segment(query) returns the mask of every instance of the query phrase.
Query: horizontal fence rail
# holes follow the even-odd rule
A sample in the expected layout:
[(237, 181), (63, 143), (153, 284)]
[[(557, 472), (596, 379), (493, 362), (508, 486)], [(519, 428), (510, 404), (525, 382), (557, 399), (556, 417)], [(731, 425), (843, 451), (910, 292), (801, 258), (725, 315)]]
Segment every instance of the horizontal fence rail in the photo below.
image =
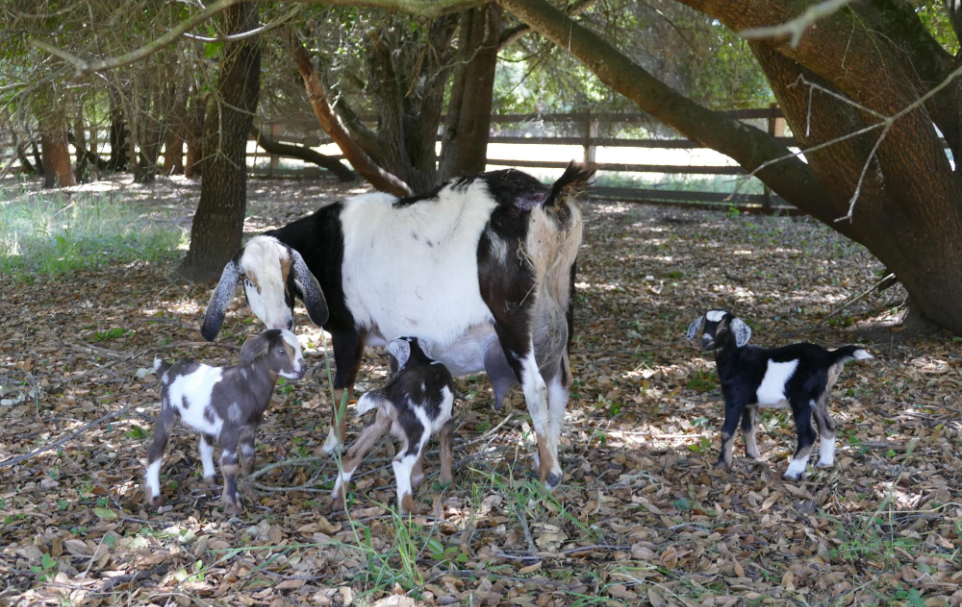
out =
[[(640, 138), (599, 136), (610, 127), (652, 124), (651, 116), (641, 113), (580, 112), (582, 113), (498, 114), (491, 116), (492, 130), (488, 145), (529, 145), (579, 147), (582, 160), (596, 163), (604, 174), (657, 174), (687, 176), (746, 176), (746, 172), (741, 166), (720, 164), (715, 165), (623, 162), (598, 163), (598, 148), (653, 150), (682, 150), (694, 153), (707, 149), (700, 143), (683, 138), (649, 137)], [(695, 208), (735, 208), (747, 212), (776, 212), (798, 213), (795, 209), (766, 189), (764, 194), (733, 194), (714, 191), (686, 191), (660, 188), (656, 187), (619, 187), (597, 186), (590, 189), (593, 197), (655, 204), (684, 205)], [(291, 118), (264, 122), (259, 127), (262, 133), (277, 142), (316, 148), (333, 142), (312, 118)], [(328, 171), (312, 165), (297, 168), (281, 167), (281, 156), (269, 154), (255, 146), (257, 151), (250, 155), (255, 165), (250, 171), (255, 177), (314, 178), (324, 176)], [(777, 106), (765, 108), (745, 109), (720, 112), (735, 119), (765, 121), (770, 134), (785, 146), (798, 148), (798, 144), (793, 138), (784, 136), (785, 124), (783, 113)], [(488, 165), (494, 167), (514, 167), (532, 169), (563, 169), (569, 163), (561, 161), (517, 158), (494, 157), (489, 151)], [(92, 127), (87, 135), (88, 144), (100, 142), (98, 153), (105, 154), (103, 142), (109, 139), (107, 129)], [(0, 136), (0, 166), (5, 166), (14, 153), (9, 137)], [(545, 135), (545, 125), (556, 125), (564, 135)], [(377, 116), (361, 115), (360, 121), (372, 127), (376, 124)], [(331, 158), (344, 159), (340, 154), (331, 154)], [(267, 159), (266, 167), (260, 160)], [(512, 134), (499, 134), (505, 130)]]

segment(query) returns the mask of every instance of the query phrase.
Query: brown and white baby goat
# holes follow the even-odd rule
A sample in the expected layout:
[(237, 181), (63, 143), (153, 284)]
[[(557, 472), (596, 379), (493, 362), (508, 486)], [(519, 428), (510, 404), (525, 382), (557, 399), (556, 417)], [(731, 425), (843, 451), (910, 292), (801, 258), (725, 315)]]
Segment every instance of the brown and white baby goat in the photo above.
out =
[(410, 513), (414, 506), (412, 489), (423, 481), (422, 460), (423, 450), (431, 436), (439, 433), (441, 468), (439, 482), (448, 484), (451, 480), (451, 463), (453, 448), (454, 421), (452, 415), (454, 388), (452, 376), (444, 365), (428, 357), (424, 350), (427, 346), (426, 342), (416, 338), (404, 337), (393, 340), (387, 347), (393, 377), (385, 388), (369, 391), (360, 398), (356, 407), (356, 415), (360, 416), (373, 409), (377, 410), (375, 421), (366, 427), (342, 463), (342, 471), (335, 484), (332, 507), (339, 510), (343, 505), (345, 487), (366, 453), (386, 430), (404, 443), (393, 462), (400, 513)]
[(205, 482), (214, 483), (213, 449), (215, 444), (221, 448), (221, 470), (224, 476), (223, 504), (226, 513), (236, 514), (242, 511), (237, 488), (238, 445), (245, 475), (251, 474), (254, 464), (254, 436), (269, 402), (278, 377), (296, 380), (303, 377), (307, 368), (296, 336), (291, 331), (272, 329), (246, 341), (242, 349), (241, 364), (220, 368), (189, 361), (184, 361), (171, 365), (158, 358), (154, 362), (154, 369), (162, 379), (161, 410), (156, 423), (154, 440), (148, 451), (146, 479), (149, 504), (154, 507), (162, 505), (159, 476), (163, 455), (175, 416), (200, 434), (200, 451)]

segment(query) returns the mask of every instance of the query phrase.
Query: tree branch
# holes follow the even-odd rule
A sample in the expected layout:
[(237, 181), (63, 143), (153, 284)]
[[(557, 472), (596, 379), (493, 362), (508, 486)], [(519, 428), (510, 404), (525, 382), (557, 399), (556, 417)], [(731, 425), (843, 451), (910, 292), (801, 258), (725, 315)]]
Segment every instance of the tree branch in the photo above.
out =
[(792, 154), (788, 148), (763, 131), (703, 107), (669, 87), (595, 34), (578, 24), (543, 0), (496, 0), (506, 9), (544, 36), (579, 60), (605, 84), (633, 101), (643, 110), (688, 138), (728, 156), (750, 171), (765, 166), (759, 173), (759, 178), (787, 200), (804, 209), (806, 200), (819, 200), (828, 196), (808, 166), (798, 158), (793, 157), (789, 164), (771, 165), (770, 160)]
[[(499, 52), (522, 37), (531, 31), (531, 27), (524, 23), (510, 28), (506, 28), (502, 33), (499, 45)], [(578, 0), (565, 8), (565, 13), (570, 17), (578, 15), (597, 4), (601, 0)]]
[(252, 125), (251, 132), (255, 137), (258, 145), (270, 154), (295, 158), (318, 165), (332, 172), (343, 182), (349, 182), (356, 179), (356, 175), (339, 161), (333, 158), (320, 153), (308, 147), (286, 144), (273, 140), (266, 136), (256, 127)]
[(775, 26), (752, 28), (738, 32), (741, 37), (747, 39), (774, 38), (783, 37), (787, 35), (791, 36), (790, 44), (792, 48), (797, 48), (805, 31), (818, 20), (831, 15), (850, 4), (853, 0), (825, 0), (820, 3), (807, 8), (802, 15), (785, 23)]
[(371, 183), (376, 188), (400, 196), (407, 196), (413, 193), (407, 184), (394, 175), (382, 169), (368, 157), (352, 138), (331, 108), (309, 54), (292, 36), (291, 47), (293, 59), (301, 74), (313, 109), (319, 123), (341, 149), (345, 157), (357, 172)]
[(215, 37), (202, 36), (185, 32), (183, 36), (193, 40), (207, 43), (226, 42), (234, 42), (262, 34), (282, 25), (300, 13), (303, 7), (303, 4), (297, 4), (291, 11), (272, 21), (259, 27), (246, 32), (236, 34), (228, 35), (221, 34)]

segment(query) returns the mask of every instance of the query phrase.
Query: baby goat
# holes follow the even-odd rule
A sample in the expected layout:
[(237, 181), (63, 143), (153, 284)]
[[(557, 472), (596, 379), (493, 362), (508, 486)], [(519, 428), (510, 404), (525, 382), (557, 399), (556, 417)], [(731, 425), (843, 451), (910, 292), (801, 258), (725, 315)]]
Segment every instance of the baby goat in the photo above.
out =
[(383, 433), (388, 430), (404, 444), (393, 462), (400, 512), (409, 514), (413, 509), (412, 488), (423, 481), (422, 462), (423, 450), (431, 436), (439, 433), (441, 467), (440, 483), (451, 482), (451, 466), (454, 423), (452, 416), (454, 389), (452, 376), (444, 365), (428, 357), (424, 350), (429, 348), (426, 341), (408, 337), (394, 339), (386, 348), (389, 355), (392, 377), (386, 388), (369, 391), (360, 398), (356, 406), (356, 414), (360, 416), (373, 409), (377, 409), (375, 421), (366, 427), (342, 463), (342, 472), (336, 481), (332, 506), (335, 510), (343, 507), (344, 488), (366, 453)]
[(751, 337), (751, 328), (728, 311), (711, 310), (690, 325), (686, 336), (689, 341), (702, 331), (702, 345), (705, 350), (713, 349), (725, 403), (725, 418), (722, 430), (722, 448), (716, 468), (731, 468), (733, 443), (739, 420), (745, 437), (746, 456), (753, 459), (760, 457), (755, 438), (759, 408), (780, 408), (791, 405), (799, 442), (784, 478), (798, 480), (805, 471), (817, 435), (812, 423), (813, 416), (821, 438), (819, 467), (834, 465), (836, 425), (828, 410), (828, 396), (847, 360), (874, 358), (867, 351), (850, 345), (831, 351), (814, 344), (800, 343), (778, 348), (768, 349), (746, 345)]
[(224, 476), (223, 504), (226, 513), (236, 514), (242, 511), (237, 490), (238, 450), (239, 444), (244, 474), (249, 475), (254, 465), (254, 436), (269, 402), (278, 377), (297, 380), (303, 377), (307, 368), (298, 342), (294, 334), (287, 330), (271, 329), (246, 341), (242, 349), (241, 364), (220, 368), (189, 361), (184, 361), (171, 365), (158, 358), (154, 362), (154, 368), (161, 378), (161, 411), (156, 423), (154, 441), (148, 451), (146, 481), (149, 492), (148, 502), (153, 508), (164, 503), (160, 491), (159, 474), (163, 455), (175, 416), (200, 434), (200, 451), (205, 482), (214, 483), (213, 444), (222, 448), (221, 469)]

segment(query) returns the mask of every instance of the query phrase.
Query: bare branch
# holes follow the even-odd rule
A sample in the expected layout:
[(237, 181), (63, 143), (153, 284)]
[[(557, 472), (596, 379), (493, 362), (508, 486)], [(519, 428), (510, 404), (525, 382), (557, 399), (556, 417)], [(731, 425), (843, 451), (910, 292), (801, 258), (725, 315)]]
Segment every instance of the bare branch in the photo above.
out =
[(272, 21), (257, 28), (241, 33), (230, 35), (219, 35), (216, 37), (209, 37), (184, 32), (183, 36), (190, 39), (207, 43), (226, 42), (235, 42), (264, 33), (282, 25), (300, 13), (303, 7), (303, 4), (297, 4), (291, 11)]
[(782, 37), (787, 35), (791, 36), (790, 44), (792, 48), (797, 48), (806, 29), (812, 25), (818, 20), (833, 14), (850, 4), (854, 0), (826, 0), (820, 3), (808, 7), (802, 15), (786, 23), (774, 26), (747, 29), (738, 33), (742, 38), (749, 39)]

